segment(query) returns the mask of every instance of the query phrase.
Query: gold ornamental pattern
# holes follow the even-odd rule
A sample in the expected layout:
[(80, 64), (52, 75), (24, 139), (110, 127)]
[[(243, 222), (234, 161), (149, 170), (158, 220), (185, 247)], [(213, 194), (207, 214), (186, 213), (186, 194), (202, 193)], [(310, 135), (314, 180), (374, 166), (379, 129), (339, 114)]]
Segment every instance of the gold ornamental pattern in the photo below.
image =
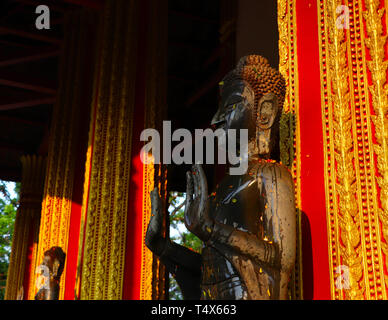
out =
[[(381, 222), (381, 229), (378, 227), (372, 231), (374, 236), (380, 241), (382, 235), (383, 242), (379, 243), (385, 256), (385, 266), (388, 267), (388, 262), (387, 258), (388, 252), (388, 155), (388, 96), (387, 75), (388, 61), (385, 57), (385, 52), (387, 41), (387, 30), (383, 30), (383, 16), (387, 14), (386, 9), (387, 2), (383, 3), (379, 0), (365, 0), (365, 9), (364, 16), (367, 35), (365, 42), (369, 52), (370, 58), (367, 62), (367, 67), (371, 75), (371, 82), (369, 85), (373, 113), (371, 116), (375, 131), (375, 142), (373, 148), (377, 158), (376, 167), (376, 179), (379, 190), (380, 207), (377, 209), (380, 222)], [(382, 280), (385, 284), (382, 289), (380, 284), (378, 294), (386, 298), (388, 281), (388, 276), (386, 275)], [(378, 272), (384, 272), (380, 264)], [(386, 16), (386, 23), (388, 19)]]
[(127, 222), (131, 157), (133, 111), (134, 105), (134, 81), (129, 81), (136, 75), (136, 53), (137, 43), (136, 30), (137, 20), (136, 16), (137, 8), (136, 1), (122, 1), (108, 2), (104, 8), (104, 18), (102, 22), (102, 38), (103, 47), (99, 49), (101, 53), (98, 62), (99, 72), (94, 90), (96, 96), (93, 106), (91, 128), (92, 132), (89, 136), (89, 145), (92, 149), (91, 155), (87, 160), (86, 167), (90, 174), (89, 187), (86, 191), (83, 205), (85, 226), (80, 235), (80, 243), (84, 241), (83, 254), (79, 256), (79, 268), (78, 281), (81, 287), (80, 299), (122, 299), (122, 292), (127, 228)]
[(278, 19), (279, 41), (279, 70), (286, 82), (287, 90), (283, 110), (283, 114), (281, 122), (285, 124), (281, 129), (281, 139), (281, 156), (286, 158), (288, 163), (283, 163), (290, 168), (294, 180), (295, 190), (295, 202), (297, 210), (297, 251), (296, 264), (292, 275), (291, 288), (291, 299), (303, 299), (302, 259), (302, 241), (301, 218), (302, 209), (301, 194), (300, 169), (300, 140), (299, 117), (299, 87), (298, 74), (297, 51), (297, 38), (296, 34), (297, 30), (296, 17), (296, 0), (278, 0)]
[[(167, 81), (166, 75), (167, 73), (167, 22), (168, 12), (167, 3), (162, 1), (154, 1), (152, 6), (149, 10), (147, 19), (152, 22), (148, 24), (147, 37), (147, 61), (145, 73), (146, 77), (145, 90), (145, 120), (144, 127), (157, 129), (160, 133), (162, 128), (162, 121), (165, 117), (167, 107), (166, 103)], [(143, 165), (142, 218), (142, 249), (140, 284), (140, 299), (144, 300), (159, 299), (163, 298), (163, 292), (159, 292), (159, 286), (155, 285), (165, 281), (163, 273), (159, 272), (165, 268), (145, 245), (145, 237), (148, 225), (151, 215), (150, 191), (157, 185), (162, 200), (166, 199), (165, 188), (166, 179), (164, 175), (165, 171), (165, 166), (151, 163)]]
[[(354, 167), (355, 151), (353, 136), (354, 129), (352, 121), (349, 65), (346, 58), (348, 54), (347, 38), (343, 28), (338, 28), (336, 24), (337, 20), (337, 7), (342, 5), (341, 1), (333, 0), (319, 2), (318, 10), (321, 72), (322, 111), (324, 141), (325, 181), (329, 245), (329, 257), (332, 299), (362, 299), (364, 291), (363, 272), (363, 261), (360, 225), (360, 216), (357, 204), (357, 194), (356, 171)], [(338, 277), (343, 267), (347, 273), (349, 283), (338, 285)]]
[[(388, 122), (387, 118), (388, 102), (386, 83), (387, 62), (384, 53), (386, 45), (386, 33), (383, 29), (384, 2), (372, 0), (348, 0), (344, 1), (320, 0), (318, 10), (320, 49), (322, 107), (325, 165), (325, 180), (329, 246), (329, 255), (332, 299), (387, 299), (386, 283), (388, 279), (384, 272), (386, 265), (388, 226), (388, 202), (387, 198), (388, 174)], [(341, 14), (348, 14), (349, 22), (348, 28), (340, 27), (339, 20)], [(349, 284), (342, 284), (340, 275), (349, 270)], [(341, 5), (349, 11), (337, 10)]]
[(357, 194), (357, 200), (358, 210), (361, 216), (361, 221), (360, 225), (364, 275), (365, 291), (364, 297), (367, 299), (385, 299), (386, 295), (381, 289), (384, 282), (382, 270), (383, 270), (383, 259), (381, 249), (381, 238), (375, 234), (379, 232), (379, 225), (376, 181), (373, 172), (374, 165), (373, 146), (370, 142), (373, 138), (372, 131), (372, 123), (370, 111), (370, 101), (368, 93), (367, 73), (366, 66), (365, 27), (362, 11), (363, 9), (362, 3), (357, 1), (348, 1), (344, 3), (349, 9), (349, 29), (347, 44), (349, 53), (347, 57), (349, 67), (349, 86), (352, 93), (351, 98), (352, 120), (353, 124), (354, 158), (354, 165), (356, 174)]
[[(82, 92), (80, 92), (81, 70), (83, 62), (85, 58), (84, 49), (86, 34), (86, 29), (81, 27), (83, 19), (88, 19), (85, 14), (70, 14), (66, 19), (65, 23), (67, 32), (65, 32), (64, 48), (61, 59), (61, 81), (53, 113), (53, 122), (50, 136), (46, 177), (41, 215), (37, 261), (42, 261), (44, 252), (53, 246), (60, 246), (65, 253), (67, 252), (74, 179), (74, 168), (77, 138), (76, 133), (76, 121), (80, 106), (80, 99)], [(59, 299), (63, 299), (66, 280), (66, 272), (62, 273)], [(31, 287), (28, 298), (33, 300), (35, 288)], [(67, 260), (64, 268), (66, 271)]]

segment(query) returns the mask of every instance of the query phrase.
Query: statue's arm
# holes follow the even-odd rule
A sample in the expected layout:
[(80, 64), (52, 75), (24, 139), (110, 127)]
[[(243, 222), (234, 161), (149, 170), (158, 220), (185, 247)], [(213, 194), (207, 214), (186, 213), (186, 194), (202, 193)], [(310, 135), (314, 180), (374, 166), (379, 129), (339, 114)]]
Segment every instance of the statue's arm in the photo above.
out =
[(257, 238), (254, 234), (238, 230), (232, 226), (221, 223), (210, 217), (209, 212), (209, 204), (206, 178), (201, 165), (194, 165), (191, 172), (187, 172), (187, 187), (186, 198), (185, 221), (186, 227), (208, 245), (216, 248), (228, 255), (243, 254), (258, 262), (273, 265), (278, 261), (277, 256), (277, 251), (274, 245)]
[(287, 169), (277, 164), (266, 165), (258, 174), (259, 184), (265, 191), (267, 205), (265, 209), (264, 229), (268, 231), (271, 230), (271, 235), (267, 240), (259, 239), (256, 235), (236, 229), (231, 226), (214, 221), (213, 231), (209, 240), (209, 244), (219, 248), (223, 246), (235, 253), (244, 255), (260, 264), (266, 264), (274, 267), (278, 267), (286, 271), (291, 270), (294, 264), (296, 247), (296, 229), (293, 180)]
[(182, 246), (173, 242), (167, 237), (164, 236), (162, 232), (162, 222), (163, 212), (160, 198), (158, 194), (158, 190), (154, 189), (151, 193), (151, 217), (145, 238), (145, 244), (159, 259), (166, 268), (168, 272), (172, 274), (176, 279), (181, 289), (185, 299), (200, 299), (200, 294), (201, 259), (201, 255)]
[(279, 259), (278, 251), (275, 244), (260, 239), (254, 234), (236, 229), (234, 227), (215, 221), (213, 231), (208, 243), (209, 246), (212, 246), (231, 255), (240, 255), (245, 256), (250, 259), (261, 265), (267, 265), (273, 267), (278, 267)]
[(190, 250), (185, 247), (175, 243), (163, 235), (162, 230), (163, 211), (161, 205), (161, 201), (156, 188), (151, 193), (151, 218), (147, 230), (145, 241), (146, 246), (155, 254), (160, 258), (166, 261), (170, 260), (169, 264), (173, 264), (187, 269), (196, 273), (200, 271), (201, 258), (200, 254)]
[(272, 230), (271, 240), (277, 249), (280, 266), (280, 270), (283, 278), (284, 274), (288, 276), (294, 267), (296, 254), (296, 219), (295, 196), (294, 185), (292, 176), (286, 167), (277, 164), (273, 164), (265, 169), (262, 175), (265, 180), (263, 184), (266, 190), (268, 206), (265, 211), (265, 219), (266, 225), (263, 227), (267, 230)]
[(296, 254), (296, 215), (294, 186), (293, 179), (287, 168), (278, 164), (274, 163), (264, 166), (258, 176), (262, 178), (262, 187), (265, 188), (265, 192), (267, 199), (267, 206), (264, 213), (264, 229), (270, 231), (269, 237), (276, 249), (279, 269), (280, 273), (280, 299), (287, 299), (287, 286), (289, 282), (291, 274), (295, 264)]

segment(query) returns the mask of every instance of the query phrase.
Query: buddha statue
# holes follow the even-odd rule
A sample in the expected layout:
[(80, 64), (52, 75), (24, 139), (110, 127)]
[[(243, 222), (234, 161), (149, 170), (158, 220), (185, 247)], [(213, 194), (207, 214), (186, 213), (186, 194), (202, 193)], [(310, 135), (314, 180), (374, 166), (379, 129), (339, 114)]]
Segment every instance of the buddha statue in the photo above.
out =
[(145, 240), (148, 248), (157, 255), (170, 273), (176, 278), (185, 299), (269, 300), (288, 299), (288, 285), (295, 261), (296, 249), (296, 226), (293, 179), (288, 169), (270, 157), (278, 138), (279, 122), (286, 90), (285, 82), (279, 72), (271, 67), (266, 59), (257, 55), (251, 55), (242, 58), (235, 69), (226, 75), (221, 84), (221, 102), (217, 111), (212, 120), (214, 128), (231, 129), (248, 129), (248, 154), (239, 153), (241, 161), (247, 159), (248, 167), (244, 175), (234, 175), (226, 174), (214, 191), (209, 195), (206, 177), (200, 164), (194, 164), (191, 171), (187, 173), (187, 184), (185, 210), (185, 224), (188, 230), (201, 239), (204, 245), (201, 255), (171, 241), (162, 235), (162, 222), (163, 212), (158, 190), (154, 189), (151, 193), (152, 213)]
[(59, 284), (61, 275), (63, 271), (65, 262), (65, 258), (66, 256), (61, 247), (53, 247), (48, 250), (44, 252), (43, 263), (38, 267), (37, 284), (38, 291), (35, 296), (35, 300), (59, 300), (59, 295), (60, 286)]

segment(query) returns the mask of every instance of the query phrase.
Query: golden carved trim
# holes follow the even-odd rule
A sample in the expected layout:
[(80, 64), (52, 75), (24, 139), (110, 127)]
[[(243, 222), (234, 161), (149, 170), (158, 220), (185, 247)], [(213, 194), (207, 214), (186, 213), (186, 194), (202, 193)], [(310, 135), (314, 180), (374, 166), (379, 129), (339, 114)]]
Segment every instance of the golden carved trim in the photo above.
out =
[[(45, 188), (42, 208), (37, 261), (42, 261), (44, 252), (53, 246), (60, 246), (66, 254), (68, 250), (68, 242), (73, 193), (75, 158), (77, 142), (77, 125), (82, 94), (81, 89), (83, 76), (82, 69), (87, 53), (85, 49), (88, 28), (85, 28), (82, 24), (89, 20), (89, 12), (67, 14), (65, 23), (66, 27), (64, 48), (61, 59), (60, 86), (53, 113), (53, 123), (50, 136)], [(66, 271), (61, 275), (61, 281), (59, 299), (63, 300), (66, 281)], [(68, 263), (66, 258), (64, 269), (65, 271)]]
[(93, 109), (91, 131), (89, 135), (90, 154), (88, 160), (87, 167), (90, 173), (89, 182), (89, 187), (84, 195), (83, 207), (86, 223), (80, 242), (84, 242), (83, 255), (79, 259), (81, 273), (78, 277), (80, 282), (81, 290), (80, 295), (81, 299), (122, 299), (122, 291), (126, 240), (131, 158), (132, 130), (134, 99), (134, 77), (136, 70), (136, 52), (137, 38), (136, 34), (137, 16), (137, 5), (135, 1), (122, 1), (107, 2), (104, 11), (100, 49), (98, 80), (95, 84), (94, 91), (97, 97), (93, 104), (97, 107)]
[[(93, 104), (91, 110), (91, 121), (89, 137), (89, 147), (88, 151), (92, 153), (90, 162), (86, 162), (86, 167), (90, 172), (89, 181), (89, 188), (84, 191), (84, 196), (82, 208), (86, 223), (81, 233), (84, 239), (80, 238), (83, 243), (82, 250), (84, 255), (78, 259), (80, 264), (82, 260), (81, 273), (79, 277), (81, 291), (77, 296), (84, 300), (93, 299), (94, 273), (95, 263), (94, 259), (95, 255), (94, 252), (98, 235), (98, 210), (97, 203), (99, 191), (97, 187), (101, 182), (98, 165), (95, 165), (101, 162), (103, 146), (103, 134), (104, 114), (101, 106), (105, 87), (102, 83), (105, 75), (108, 71), (106, 66), (108, 61), (108, 49), (109, 43), (106, 41), (101, 41), (97, 47), (100, 53), (99, 59), (96, 63), (100, 72), (96, 72), (95, 76), (93, 92), (94, 93)], [(101, 39), (107, 39), (109, 32), (109, 21), (112, 19), (111, 14), (111, 6), (105, 6), (104, 11), (104, 23), (100, 22), (100, 29)]]
[[(25, 270), (30, 233), (33, 228), (35, 231), (33, 238), (35, 243), (33, 247), (31, 265), (30, 284), (34, 280), (35, 262), (37, 234), (39, 226), (41, 205), (44, 179), (46, 160), (42, 157), (34, 156), (21, 156), (22, 170), (22, 178), (20, 200), (20, 204), (16, 216), (10, 263), (8, 273), (5, 299), (13, 300), (17, 298), (17, 294), (19, 290), (24, 284), (25, 272), (29, 272), (29, 270)], [(28, 299), (30, 293), (25, 291), (25, 297)]]
[[(387, 281), (384, 271), (384, 236), (384, 225), (387, 221), (379, 206), (378, 178), (386, 176), (379, 171), (379, 156), (387, 159), (384, 150), (379, 154), (379, 147), (387, 143), (378, 139), (380, 127), (375, 124), (379, 116), (375, 105), (386, 106), (387, 94), (384, 90), (386, 66), (384, 58), (384, 47), (387, 38), (382, 35), (382, 21), (383, 11), (378, 11), (381, 2), (359, 0), (334, 3), (322, 0), (318, 10), (320, 25), (321, 85), (322, 95), (322, 108), (325, 145), (325, 169), (326, 197), (328, 221), (330, 269), (332, 298), (337, 299), (365, 298), (370, 299), (386, 299), (387, 295), (385, 288)], [(349, 121), (349, 138), (340, 137), (334, 133), (338, 126), (337, 108), (333, 108), (331, 98), (333, 76), (337, 71), (327, 73), (327, 65), (341, 62), (340, 67), (343, 73), (337, 75), (341, 83), (346, 83), (346, 90), (339, 93), (348, 100), (343, 105), (349, 104), (349, 114), (342, 113), (344, 122)], [(350, 268), (351, 280), (359, 279), (357, 285), (351, 283), (354, 291), (335, 287), (340, 273), (337, 268), (349, 261), (348, 257), (343, 260), (344, 242), (343, 227), (352, 238), (347, 240), (347, 251), (352, 252), (352, 261), (360, 264), (355, 268)], [(349, 187), (348, 193), (338, 193), (338, 184), (344, 184), (342, 175), (333, 159), (339, 155), (334, 152), (337, 147), (348, 149), (352, 158), (347, 169), (351, 174), (345, 187)], [(335, 28), (338, 15), (335, 11), (339, 4), (345, 4), (349, 9), (349, 29), (345, 30)], [(344, 208), (337, 202), (346, 199), (347, 194), (355, 204), (347, 207), (347, 216), (341, 216)], [(329, 34), (341, 40), (336, 42), (339, 46), (334, 48), (334, 55), (328, 55), (328, 50), (333, 53), (333, 44), (326, 41)], [(371, 100), (368, 91), (368, 68), (372, 75)], [(352, 145), (341, 144), (341, 140), (352, 138)], [(380, 115), (380, 123), (384, 122), (383, 111)], [(369, 50), (371, 61), (367, 61), (367, 49)], [(377, 170), (375, 162), (374, 152), (377, 156)], [(349, 182), (352, 174), (354, 182)], [(384, 196), (384, 192), (380, 192), (380, 198)], [(353, 251), (349, 244), (352, 240)], [(372, 135), (375, 128), (376, 136)], [(378, 144), (373, 144), (374, 138)], [(375, 170), (381, 174), (376, 175)]]
[[(166, 97), (167, 81), (166, 76), (167, 54), (167, 3), (162, 1), (155, 1), (148, 13), (147, 21), (151, 21), (148, 25), (147, 40), (147, 61), (145, 73), (146, 74), (145, 93), (145, 117), (144, 128), (151, 128), (160, 129), (166, 108)], [(158, 260), (146, 246), (144, 241), (146, 232), (150, 218), (151, 209), (150, 196), (150, 191), (154, 188), (154, 184), (157, 183), (162, 199), (165, 199), (164, 190), (162, 184), (165, 180), (161, 175), (161, 165), (147, 164), (143, 164), (143, 206), (142, 225), (142, 253), (140, 287), (140, 300), (152, 300), (154, 297), (161, 298), (162, 294), (154, 284), (162, 282), (164, 275), (159, 273), (161, 268)]]
[[(102, 183), (99, 172), (98, 164), (101, 163), (102, 151), (104, 149), (103, 136), (104, 113), (101, 109), (104, 91), (104, 86), (101, 84), (107, 71), (108, 55), (108, 41), (102, 41), (103, 45), (102, 48), (97, 48), (102, 52), (98, 64), (100, 74), (96, 73), (95, 77), (100, 79), (99, 83), (95, 80), (93, 92), (96, 92), (96, 101), (93, 101), (92, 111), (96, 113), (96, 119), (91, 115), (91, 121), (95, 121), (93, 125), (89, 128), (95, 132), (89, 135), (89, 148), (92, 148), (92, 158), (91, 163), (86, 165), (91, 167), (90, 182), (88, 198), (88, 203), (83, 202), (83, 208), (86, 212), (85, 238), (82, 269), (81, 288), (81, 299), (93, 299), (94, 274), (95, 262), (95, 251), (98, 234), (98, 196), (99, 190), (98, 186)], [(101, 39), (106, 39), (109, 32), (109, 20), (112, 19), (111, 14), (111, 6), (104, 7), (104, 16), (105, 22), (101, 33)]]
[(17, 296), (17, 293), (20, 287), (23, 286), (22, 275), (24, 275), (24, 271), (26, 251), (26, 242), (28, 239), (28, 230), (25, 230), (27, 217), (18, 210), (15, 221), (14, 232), (12, 244), (11, 254), (6, 285), (5, 300), (15, 300)]
[[(165, 267), (159, 260), (156, 255), (153, 255), (152, 270), (153, 274), (152, 285), (152, 300), (165, 300), (166, 298), (165, 284), (168, 279), (168, 275), (166, 278), (166, 272)], [(162, 200), (163, 208), (167, 207), (166, 206), (167, 192), (167, 170), (166, 165), (159, 164), (155, 166), (154, 171), (154, 183), (157, 183), (160, 196)], [(170, 217), (164, 216), (163, 231), (164, 235), (166, 234), (167, 220)], [(163, 110), (166, 111), (166, 109)]]
[(289, 143), (293, 152), (289, 154), (292, 158), (291, 171), (294, 179), (295, 191), (295, 203), (297, 210), (297, 250), (296, 265), (292, 277), (291, 299), (303, 299), (302, 259), (302, 236), (301, 221), (302, 209), (301, 192), (300, 169), (300, 135), (299, 112), (299, 84), (297, 54), (297, 41), (296, 4), (296, 0), (278, 0), (278, 18), (279, 40), (279, 70), (285, 79), (287, 90), (283, 109), (283, 113), (290, 114), (292, 118), (290, 120), (293, 124), (289, 129), (290, 139)]
[[(358, 160), (355, 155), (356, 147), (353, 141), (355, 130), (352, 114), (354, 107), (354, 101), (350, 94), (353, 87), (349, 82), (352, 77), (347, 57), (349, 52), (348, 43), (349, 39), (345, 37), (344, 29), (336, 27), (337, 16), (336, 9), (343, 2), (334, 0), (321, 0), (318, 7), (319, 30), (321, 75), (322, 113), (324, 140), (325, 183), (329, 244), (329, 253), (331, 292), (333, 299), (363, 299), (365, 289), (363, 245), (361, 225), (362, 221), (357, 201), (359, 194), (357, 187), (358, 179)], [(345, 266), (348, 270), (350, 289), (336, 285), (340, 266)]]
[[(107, 101), (103, 106), (106, 110), (102, 111), (107, 114), (107, 121), (105, 129), (105, 148), (102, 150), (103, 156), (102, 162), (93, 165), (101, 166), (102, 183), (98, 186), (99, 192), (99, 201), (100, 209), (98, 213), (100, 222), (96, 228), (99, 228), (97, 241), (96, 254), (94, 299), (100, 300), (109, 298), (108, 297), (110, 287), (116, 288), (120, 279), (115, 278), (110, 282), (110, 260), (117, 257), (111, 257), (112, 252), (112, 248), (117, 240), (120, 247), (122, 233), (116, 234), (114, 240), (112, 229), (115, 217), (121, 214), (117, 209), (114, 202), (117, 162), (121, 150), (118, 150), (117, 141), (118, 136), (122, 128), (118, 127), (119, 121), (119, 117), (118, 110), (121, 105), (116, 101), (120, 99), (116, 90), (120, 88), (118, 81), (120, 74), (118, 68), (120, 53), (124, 50), (119, 50), (119, 44), (117, 40), (112, 39), (111, 45), (112, 51), (108, 53), (110, 62), (108, 64), (111, 69), (110, 76), (105, 85), (109, 88), (106, 97)], [(113, 15), (116, 19), (116, 24), (111, 25), (111, 32), (116, 35), (123, 22), (118, 7), (113, 7)], [(120, 261), (114, 261), (118, 264), (117, 268), (122, 268)], [(117, 190), (117, 192), (123, 192), (123, 190)], [(115, 299), (119, 299), (121, 293)]]
[[(84, 181), (82, 205), (81, 211), (80, 228), (78, 251), (77, 266), (75, 286), (74, 291), (75, 295), (75, 300), (80, 300), (81, 280), (82, 269), (83, 253), (84, 241), (86, 221), (86, 215), (88, 203), (88, 199), (90, 190), (89, 187), (91, 172), (92, 147), (89, 145), (86, 156), (85, 170)], [(93, 123), (94, 120), (92, 115), (91, 121), (88, 141), (92, 141), (91, 134), (94, 132)], [(91, 113), (93, 116), (94, 112), (94, 108), (92, 108)]]
[(324, 145), (323, 149), (324, 153), (324, 172), (328, 172), (324, 176), (325, 184), (325, 188), (327, 219), (327, 225), (329, 257), (329, 268), (330, 276), (331, 294), (333, 299), (338, 299), (341, 293), (334, 286), (334, 271), (340, 264), (339, 259), (338, 220), (335, 213), (338, 211), (337, 199), (334, 195), (334, 186), (335, 178), (332, 173), (334, 172), (334, 162), (329, 160), (334, 158), (333, 135), (332, 108), (332, 103), (331, 98), (328, 94), (330, 91), (330, 86), (327, 65), (328, 54), (327, 49), (327, 32), (326, 1), (320, 0), (318, 7), (319, 35), (320, 69), (321, 83), (322, 128), (323, 128)]
[[(388, 98), (387, 75), (388, 61), (385, 57), (385, 47), (387, 43), (387, 30), (383, 31), (383, 23), (382, 18), (385, 12), (386, 16), (386, 7), (380, 9), (380, 0), (365, 0), (365, 9), (364, 16), (367, 35), (365, 42), (370, 54), (370, 60), (365, 62), (371, 75), (372, 82), (369, 86), (369, 90), (372, 98), (371, 102), (374, 114), (370, 116), (374, 126), (376, 143), (372, 145), (373, 150), (376, 155), (377, 161), (372, 168), (376, 170), (377, 175), (375, 177), (379, 189), (380, 201), (380, 207), (375, 203), (377, 213), (381, 224), (381, 229), (377, 221), (372, 231), (372, 239), (377, 239), (377, 251), (380, 251), (380, 247), (385, 256), (385, 265), (388, 269), (388, 181)], [(388, 280), (388, 276), (386, 275), (380, 279), (376, 290), (377, 298), (387, 298)], [(379, 262), (374, 260), (370, 263), (375, 270), (377, 264), (379, 268), (375, 272), (379, 274), (384, 271), (381, 261), (381, 256)], [(374, 258), (378, 258), (374, 254)], [(379, 241), (384, 239), (384, 242)]]
[(34, 298), (35, 280), (36, 280), (35, 275), (35, 271), (39, 261), (37, 260), (38, 244), (39, 234), (40, 218), (40, 214), (38, 218), (33, 220), (34, 228), (34, 235), (33, 237), (34, 241), (32, 250), (31, 269), (29, 281), (29, 290), (27, 294), (28, 299), (31, 300)]
[(364, 29), (361, 12), (362, 8), (361, 4), (357, 1), (346, 1), (345, 4), (349, 9), (349, 33), (347, 42), (348, 50), (351, 54), (348, 55), (349, 73), (350, 80), (349, 82), (351, 94), (353, 131), (354, 151), (355, 158), (354, 163), (356, 175), (358, 209), (362, 218), (360, 226), (363, 261), (365, 289), (365, 295), (366, 299), (382, 298), (382, 295), (376, 295), (381, 278), (380, 272), (375, 272), (373, 268), (369, 268), (371, 261), (370, 256), (379, 260), (378, 264), (382, 262), (381, 250), (377, 248), (379, 246), (378, 239), (371, 237), (370, 231), (376, 227), (376, 201), (377, 197), (374, 178), (369, 168), (374, 167), (374, 160), (371, 156), (372, 151), (369, 142), (371, 138), (371, 125), (369, 107), (369, 98), (367, 84), (364, 80), (367, 76), (365, 58)]
[[(88, 142), (88, 146), (86, 155), (85, 168), (84, 182), (82, 204), (80, 222), (80, 229), (78, 250), (77, 267), (75, 286), (75, 299), (80, 299), (82, 268), (84, 257), (84, 251), (85, 233), (90, 192), (90, 184), (92, 173), (92, 166), (93, 148), (95, 137), (95, 128), (97, 104), (100, 98), (100, 92), (97, 93), (93, 95), (91, 103)], [(96, 71), (93, 81), (93, 92), (95, 92), (98, 87), (100, 79)], [(97, 70), (100, 70), (100, 65), (101, 57), (96, 54), (94, 58), (95, 59), (94, 64)], [(98, 17), (96, 22), (98, 26), (98, 34), (102, 34), (102, 23), (100, 23), (100, 18)], [(100, 49), (97, 45), (94, 49), (98, 50)]]
[[(147, 230), (148, 223), (150, 219), (151, 215), (151, 208), (150, 193), (154, 187), (154, 163), (148, 164), (143, 164), (143, 196), (142, 203), (143, 201), (142, 209), (143, 207), (142, 232), (142, 240), (145, 239), (145, 235)], [(145, 241), (143, 240), (142, 243), (142, 250), (141, 275), (140, 300), (152, 300), (152, 283), (153, 275), (152, 271), (153, 255), (151, 251), (145, 246)]]

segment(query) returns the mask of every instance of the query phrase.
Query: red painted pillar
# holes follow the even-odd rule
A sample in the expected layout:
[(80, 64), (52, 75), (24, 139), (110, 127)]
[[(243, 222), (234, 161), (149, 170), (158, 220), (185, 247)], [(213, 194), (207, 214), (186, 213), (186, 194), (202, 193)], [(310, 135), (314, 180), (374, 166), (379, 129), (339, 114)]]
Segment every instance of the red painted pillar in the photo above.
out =
[(323, 139), (320, 82), (319, 47), (318, 30), (317, 2), (313, 0), (306, 1), (296, 1), (298, 62), (299, 74), (299, 111), (301, 146), (301, 193), (303, 217), (302, 222), (302, 234), (304, 299), (331, 299), (330, 290), (328, 247), (326, 212), (324, 178)]

